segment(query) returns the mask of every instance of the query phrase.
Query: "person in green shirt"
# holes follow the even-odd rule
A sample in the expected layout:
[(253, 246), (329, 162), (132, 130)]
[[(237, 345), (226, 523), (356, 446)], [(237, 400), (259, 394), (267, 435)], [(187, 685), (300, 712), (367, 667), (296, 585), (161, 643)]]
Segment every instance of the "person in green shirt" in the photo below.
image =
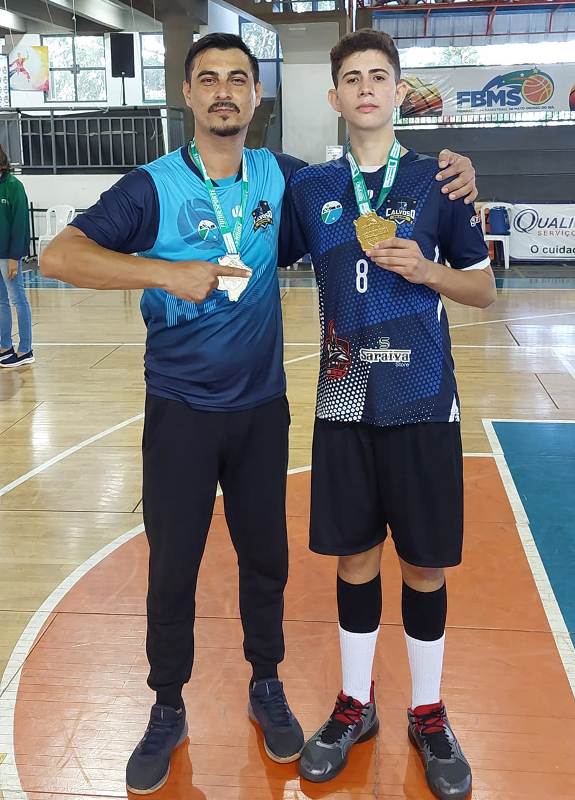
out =
[[(11, 173), (10, 163), (6, 153), (0, 145), (0, 368), (16, 368), (35, 362), (31, 338), (31, 310), (24, 288), (21, 258), (28, 254), (30, 237), (28, 202), (24, 187), (20, 181)], [(12, 321), (11, 302), (17, 311), (19, 335), (19, 347), (15, 351), (12, 340)]]

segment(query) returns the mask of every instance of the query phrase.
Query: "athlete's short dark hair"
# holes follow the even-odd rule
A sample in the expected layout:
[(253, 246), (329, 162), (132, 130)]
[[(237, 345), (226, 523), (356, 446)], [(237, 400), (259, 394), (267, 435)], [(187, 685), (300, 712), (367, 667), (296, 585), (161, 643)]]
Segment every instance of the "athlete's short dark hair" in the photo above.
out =
[(245, 53), (249, 58), (254, 79), (254, 83), (259, 83), (259, 65), (258, 61), (249, 48), (241, 38), (234, 34), (216, 32), (216, 33), (207, 34), (192, 45), (189, 50), (185, 62), (185, 76), (188, 83), (190, 82), (193, 63), (196, 57), (202, 52), (209, 49), (218, 49), (223, 50), (234, 49), (238, 49)]
[(361, 29), (343, 36), (330, 52), (331, 68), (332, 79), (335, 87), (338, 87), (338, 77), (343, 61), (352, 54), (369, 50), (376, 50), (385, 54), (391, 63), (395, 73), (396, 81), (400, 81), (401, 71), (399, 55), (394, 41), (387, 33), (372, 29)]

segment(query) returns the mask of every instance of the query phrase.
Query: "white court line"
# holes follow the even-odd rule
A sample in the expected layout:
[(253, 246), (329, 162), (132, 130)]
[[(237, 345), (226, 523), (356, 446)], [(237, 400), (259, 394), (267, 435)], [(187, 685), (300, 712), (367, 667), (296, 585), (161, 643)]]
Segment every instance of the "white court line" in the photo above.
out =
[(451, 343), (451, 348), (470, 349), (500, 349), (526, 353), (542, 351), (553, 351), (554, 354), (562, 353), (567, 354), (575, 353), (575, 345), (569, 346), (539, 345), (524, 345), (516, 344), (512, 345), (494, 344), (455, 344)]
[[(8, 484), (0, 488), (0, 497), (8, 493), (22, 484), (56, 464), (87, 446), (127, 426), (144, 418), (144, 414), (140, 413), (116, 425), (106, 429), (95, 435), (84, 440), (62, 452), (31, 470)], [(287, 365), (317, 356), (318, 352), (285, 361), (283, 365)]]
[[(4, 793), (5, 800), (27, 800), (27, 794), (23, 792), (16, 764), (14, 746), (14, 723), (16, 700), (23, 667), (41, 630), (58, 604), (65, 596), (87, 573), (118, 548), (144, 531), (144, 524), (139, 524), (103, 547), (71, 573), (49, 596), (31, 619), (15, 645), (0, 682), (0, 752), (6, 753), (6, 758), (0, 765), (0, 791)], [(288, 470), (288, 475), (310, 471), (310, 465)], [(217, 494), (221, 494), (219, 487)]]
[[(488, 422), (513, 422), (526, 423), (524, 422), (533, 423), (558, 424), (575, 424), (575, 420), (571, 419), (548, 419), (508, 418), (489, 418)], [(495, 452), (502, 452), (501, 448), (500, 450)], [(484, 425), (485, 427), (485, 420), (483, 420)]]
[[(548, 620), (549, 625), (573, 693), (575, 696), (575, 649), (532, 534), (526, 512), (505, 458), (503, 451), (492, 422), (530, 422), (526, 420), (505, 420), (483, 419), (483, 424), (491, 445), (499, 472), (515, 517), (516, 527)], [(553, 424), (556, 421), (542, 420), (534, 420), (538, 423)], [(561, 422), (566, 423), (574, 421), (563, 420)]]
[(284, 362), (284, 366), (305, 360), (312, 358), (313, 358), (320, 355), (320, 351), (303, 356), (302, 356), (285, 361)]
[(554, 353), (564, 366), (573, 379), (575, 380), (575, 369), (570, 362), (559, 348), (555, 348)]
[(450, 328), (459, 328), (508, 322), (530, 320), (541, 319), (553, 317), (560, 317), (572, 315), (575, 315), (575, 311), (569, 312), (562, 312), (547, 314), (541, 314), (510, 318), (490, 320), (478, 321), (466, 323), (454, 324), (450, 324)]
[[(34, 615), (21, 635), (12, 653), (0, 682), (0, 750), (6, 753), (6, 759), (0, 766), (0, 789), (4, 791), (6, 800), (26, 800), (27, 796), (22, 790), (16, 765), (14, 750), (14, 719), (16, 699), (22, 668), (35, 642), (40, 631), (57, 605), (78, 581), (105, 558), (125, 543), (144, 531), (144, 526), (141, 524), (131, 529), (101, 549), (81, 565), (54, 590)], [(464, 455), (478, 457), (493, 457), (500, 448), (497, 440), (492, 453), (468, 453)], [(289, 469), (288, 475), (302, 473), (310, 470), (310, 466)]]
[[(31, 619), (19, 639), (6, 666), (0, 685), (0, 751), (6, 752), (6, 758), (0, 765), (0, 791), (17, 793), (23, 791), (20, 781), (15, 758), (14, 745), (14, 722), (16, 699), (23, 666), (35, 642), (40, 631), (57, 605), (70, 590), (86, 573), (119, 547), (143, 531), (144, 527), (141, 523), (101, 549), (76, 569), (51, 593)], [(28, 798), (24, 792), (23, 798)]]
[(87, 446), (137, 421), (142, 420), (145, 414), (141, 413), (103, 431), (85, 440), (62, 452), (50, 459), (6, 485), (0, 488), (0, 497), (6, 494), (19, 486), (25, 482), (48, 469), (52, 466), (77, 452)]

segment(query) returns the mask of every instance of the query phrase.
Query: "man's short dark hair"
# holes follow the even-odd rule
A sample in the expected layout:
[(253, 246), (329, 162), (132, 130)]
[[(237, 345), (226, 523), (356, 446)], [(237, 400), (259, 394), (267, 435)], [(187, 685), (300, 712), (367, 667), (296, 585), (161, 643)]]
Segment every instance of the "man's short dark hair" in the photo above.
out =
[(194, 60), (200, 53), (209, 49), (218, 49), (223, 50), (234, 49), (238, 49), (245, 53), (249, 58), (254, 79), (254, 83), (259, 83), (259, 63), (249, 48), (241, 38), (234, 34), (216, 32), (206, 35), (193, 44), (189, 50), (185, 62), (185, 77), (189, 84)]
[(372, 29), (361, 29), (343, 36), (340, 40), (332, 49), (330, 53), (332, 79), (335, 87), (338, 87), (338, 77), (343, 61), (351, 55), (357, 52), (364, 52), (368, 50), (375, 50), (384, 53), (392, 64), (395, 73), (396, 81), (400, 81), (401, 71), (399, 55), (393, 39), (387, 33)]

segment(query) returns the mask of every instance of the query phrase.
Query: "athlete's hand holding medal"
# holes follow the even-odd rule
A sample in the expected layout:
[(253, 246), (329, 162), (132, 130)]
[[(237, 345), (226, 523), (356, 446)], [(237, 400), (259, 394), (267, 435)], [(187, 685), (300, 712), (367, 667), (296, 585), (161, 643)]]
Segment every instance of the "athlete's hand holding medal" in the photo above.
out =
[(366, 251), (366, 255), (376, 264), (382, 268), (400, 275), (411, 283), (420, 284), (426, 284), (430, 282), (435, 265), (424, 257), (417, 242), (413, 240), (394, 237), (380, 241)]
[(428, 281), (433, 264), (424, 258), (416, 241), (396, 237), (396, 222), (381, 217), (376, 213), (389, 195), (398, 171), (401, 149), (400, 145), (396, 138), (390, 150), (381, 190), (374, 210), (371, 203), (363, 175), (352, 153), (347, 154), (351, 169), (354, 192), (360, 213), (360, 217), (354, 221), (357, 239), (368, 257), (380, 267), (396, 273), (413, 283), (424, 283)]

